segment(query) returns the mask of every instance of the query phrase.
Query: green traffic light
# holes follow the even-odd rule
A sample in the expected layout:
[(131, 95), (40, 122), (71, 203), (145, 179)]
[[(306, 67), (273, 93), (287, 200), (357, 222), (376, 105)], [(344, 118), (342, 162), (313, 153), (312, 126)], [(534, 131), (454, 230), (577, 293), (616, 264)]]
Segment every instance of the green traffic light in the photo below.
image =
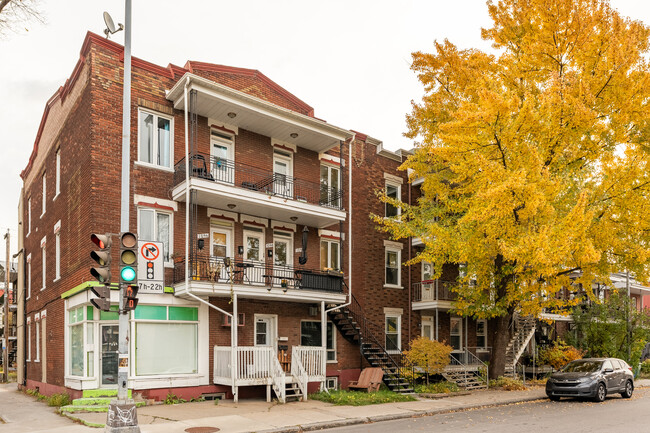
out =
[(132, 267), (126, 266), (121, 269), (121, 279), (124, 281), (129, 282), (134, 280), (136, 276), (136, 272), (135, 271)]

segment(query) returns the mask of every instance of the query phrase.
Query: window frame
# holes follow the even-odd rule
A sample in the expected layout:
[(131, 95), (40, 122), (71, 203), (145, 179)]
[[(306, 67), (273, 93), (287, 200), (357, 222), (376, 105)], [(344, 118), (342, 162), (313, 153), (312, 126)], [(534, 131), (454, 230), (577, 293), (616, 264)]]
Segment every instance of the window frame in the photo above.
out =
[(57, 198), (59, 196), (60, 192), (60, 188), (61, 172), (60, 168), (61, 162), (60, 147), (58, 150), (57, 148), (55, 159), (56, 157), (55, 166), (55, 195), (53, 199), (53, 200)]
[[(487, 338), (488, 334), (488, 324), (486, 319), (476, 319), (476, 339), (477, 351), (481, 351), (484, 352), (488, 350)], [(481, 346), (479, 345), (478, 340), (479, 336), (482, 336), (484, 340), (484, 344)], [(479, 334), (479, 323), (483, 323), (483, 332)]]
[[(319, 173), (319, 181), (321, 188), (321, 192), (320, 203), (337, 208), (341, 208), (341, 194), (337, 194), (337, 199), (332, 200), (331, 196), (332, 190), (332, 171), (335, 170), (337, 171), (337, 177), (338, 191), (342, 191), (341, 184), (341, 166), (321, 161)], [(322, 171), (324, 167), (327, 171), (327, 200), (325, 203), (323, 200), (323, 192), (322, 188), (326, 185), (323, 184)]]
[[(330, 348), (329, 345), (330, 341), (326, 341), (326, 363), (338, 363), (337, 352), (337, 341), (336, 335), (337, 333), (335, 328), (333, 322), (327, 320), (326, 325), (328, 329), (326, 333), (326, 340), (328, 335), (331, 328), (332, 343)], [(305, 319), (300, 321), (300, 345), (306, 347), (322, 347), (322, 343), (320, 346), (310, 346), (302, 344), (303, 330), (303, 323), (314, 323), (320, 326), (321, 322), (320, 320), (309, 320)], [(329, 359), (329, 354), (333, 354), (333, 359)], [(319, 336), (322, 335), (322, 331), (320, 328), (319, 331)]]
[[(136, 164), (152, 168), (168, 171), (173, 171), (174, 130), (174, 116), (158, 112), (148, 109), (142, 107), (138, 107), (137, 126), (137, 157)], [(155, 162), (149, 162), (142, 160), (141, 149), (141, 118), (142, 112), (154, 116), (154, 125), (157, 125), (158, 118), (162, 118), (170, 121), (169, 166), (162, 165)], [(151, 157), (152, 161), (156, 161), (159, 159), (158, 150), (158, 136), (154, 132), (152, 140), (152, 153)]]
[[(397, 207), (393, 206), (388, 203), (385, 203), (385, 210), (384, 208), (386, 218), (396, 218), (401, 216), (401, 207)], [(387, 180), (386, 179), (385, 186), (385, 192), (388, 197), (388, 187), (392, 187), (396, 189), (396, 199), (401, 201), (401, 184)], [(395, 207), (396, 211), (395, 215), (389, 215), (389, 206)]]
[(142, 239), (144, 240), (148, 240), (156, 242), (163, 242), (158, 237), (158, 214), (169, 215), (169, 223), (168, 256), (169, 260), (164, 261), (164, 267), (173, 267), (173, 261), (172, 257), (173, 253), (173, 243), (174, 235), (173, 231), (174, 223), (174, 210), (161, 209), (142, 205), (144, 206), (137, 206), (137, 221), (138, 233), (142, 233), (142, 224), (141, 211), (149, 211), (153, 212), (153, 220), (154, 226), (152, 231), (155, 235), (156, 239)]
[(27, 223), (28, 229), (27, 227), (27, 232), (26, 236), (30, 236), (29, 235), (31, 232), (31, 197), (29, 197), (27, 201)]
[(31, 264), (32, 258), (31, 252), (27, 257), (27, 294), (26, 299), (30, 299), (31, 298), (32, 278), (32, 268)]
[(47, 191), (46, 184), (46, 176), (47, 172), (44, 172), (42, 176), (42, 212), (40, 216), (42, 218), (46, 212), (46, 195)]
[(42, 264), (42, 286), (40, 290), (42, 291), (46, 289), (47, 277), (47, 257), (46, 248), (47, 244), (45, 238), (41, 241), (41, 246), (42, 258), (41, 256)]
[[(401, 248), (389, 246), (385, 246), (384, 263), (384, 288), (396, 288), (403, 289), (401, 282), (401, 271), (402, 267), (401, 262)], [(389, 253), (395, 253), (397, 256), (397, 280), (396, 284), (388, 282), (388, 257)], [(389, 269), (394, 269), (393, 267)]]
[[(397, 354), (401, 353), (401, 314), (393, 313), (385, 313), (384, 328), (385, 335), (385, 339), (384, 343), (385, 345), (385, 349), (388, 354)], [(397, 350), (388, 350), (388, 335), (397, 335)], [(388, 334), (388, 321), (391, 317), (396, 319), (396, 332)]]
[(31, 359), (32, 353), (32, 327), (31, 320), (28, 320), (26, 324), (27, 326), (27, 351), (26, 362), (30, 362), (33, 360)]
[[(242, 236), (244, 249), (243, 260), (247, 262), (255, 262), (257, 263), (264, 262), (265, 258), (264, 256), (265, 250), (265, 229), (261, 227), (254, 227), (244, 226), (242, 232)], [(249, 249), (247, 239), (248, 236), (258, 238), (259, 242), (259, 255), (257, 259), (248, 259), (248, 253)], [(256, 231), (259, 229), (261, 231)]]
[[(334, 239), (325, 238), (321, 237), (320, 241), (320, 245), (319, 254), (321, 255), (320, 260), (320, 264), (321, 270), (330, 269), (336, 271), (340, 271), (341, 267), (341, 261), (340, 240)], [(337, 254), (338, 267), (336, 269), (332, 263), (332, 251), (334, 246), (336, 246)], [(325, 269), (323, 266), (322, 247), (323, 243), (327, 243), (327, 249), (326, 264)]]
[(36, 340), (36, 344), (35, 346), (36, 350), (34, 362), (40, 362), (40, 320), (35, 320), (35, 324), (36, 334), (35, 336)]

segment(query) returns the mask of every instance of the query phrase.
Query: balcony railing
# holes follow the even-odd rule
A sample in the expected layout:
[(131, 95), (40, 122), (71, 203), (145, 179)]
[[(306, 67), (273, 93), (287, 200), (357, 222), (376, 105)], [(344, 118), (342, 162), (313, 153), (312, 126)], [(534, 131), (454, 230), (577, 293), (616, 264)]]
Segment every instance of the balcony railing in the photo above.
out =
[[(342, 209), (343, 197), (342, 189), (335, 189), (323, 184), (315, 183), (251, 166), (243, 163), (205, 154), (198, 153), (190, 155), (190, 176), (222, 184), (229, 185), (251, 191), (255, 191), (307, 203), (338, 209)], [(185, 162), (183, 157), (175, 166), (174, 184), (178, 185), (185, 180)]]
[(413, 290), (413, 302), (430, 301), (453, 301), (457, 299), (457, 293), (452, 291), (452, 288), (459, 283), (454, 281), (432, 280), (426, 280), (412, 284)]
[[(328, 272), (283, 265), (275, 265), (268, 263), (252, 261), (245, 261), (239, 258), (204, 256), (198, 256), (191, 259), (189, 264), (190, 280), (227, 284), (258, 286), (262, 288), (281, 288), (285, 290), (291, 289), (324, 291), (334, 293), (343, 293), (343, 275), (339, 273)], [(182, 259), (174, 265), (174, 283), (179, 283), (185, 280), (185, 263)]]

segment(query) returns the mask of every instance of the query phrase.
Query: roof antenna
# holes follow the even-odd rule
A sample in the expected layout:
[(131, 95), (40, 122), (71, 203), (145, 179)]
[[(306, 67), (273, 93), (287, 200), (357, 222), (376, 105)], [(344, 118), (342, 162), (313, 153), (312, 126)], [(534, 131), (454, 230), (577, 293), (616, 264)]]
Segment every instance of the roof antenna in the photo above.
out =
[(107, 39), (110, 39), (110, 35), (115, 33), (124, 29), (124, 25), (122, 24), (118, 24), (119, 28), (116, 28), (114, 22), (112, 18), (108, 12), (104, 12), (103, 15), (104, 20), (107, 28), (104, 30), (104, 34), (105, 34)]

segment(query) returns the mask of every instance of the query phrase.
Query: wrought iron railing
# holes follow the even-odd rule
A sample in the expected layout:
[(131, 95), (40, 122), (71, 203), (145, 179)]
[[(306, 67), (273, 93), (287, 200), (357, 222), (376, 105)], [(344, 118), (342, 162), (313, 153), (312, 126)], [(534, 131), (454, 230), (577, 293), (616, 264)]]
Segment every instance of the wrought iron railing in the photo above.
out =
[[(309, 290), (315, 290), (336, 293), (343, 293), (343, 275), (338, 273), (309, 269), (299, 266), (276, 265), (269, 263), (253, 261), (247, 261), (240, 258), (218, 257), (203, 255), (199, 255), (189, 260), (189, 280), (194, 281), (203, 281), (215, 283), (258, 286), (262, 288), (280, 288), (286, 291), (290, 289)], [(185, 263), (182, 258), (174, 264), (174, 283), (184, 282), (185, 277)]]
[(413, 302), (430, 301), (455, 301), (459, 295), (451, 289), (459, 283), (454, 281), (432, 280), (425, 280), (414, 284), (413, 285)]
[[(190, 176), (199, 178), (244, 189), (263, 193), (284, 198), (337, 209), (341, 209), (343, 202), (343, 193), (341, 189), (333, 188), (321, 183), (312, 182), (252, 166), (238, 161), (233, 161), (206, 154), (196, 153), (190, 156)], [(185, 180), (185, 162), (184, 158), (175, 164), (174, 184), (177, 185)]]

